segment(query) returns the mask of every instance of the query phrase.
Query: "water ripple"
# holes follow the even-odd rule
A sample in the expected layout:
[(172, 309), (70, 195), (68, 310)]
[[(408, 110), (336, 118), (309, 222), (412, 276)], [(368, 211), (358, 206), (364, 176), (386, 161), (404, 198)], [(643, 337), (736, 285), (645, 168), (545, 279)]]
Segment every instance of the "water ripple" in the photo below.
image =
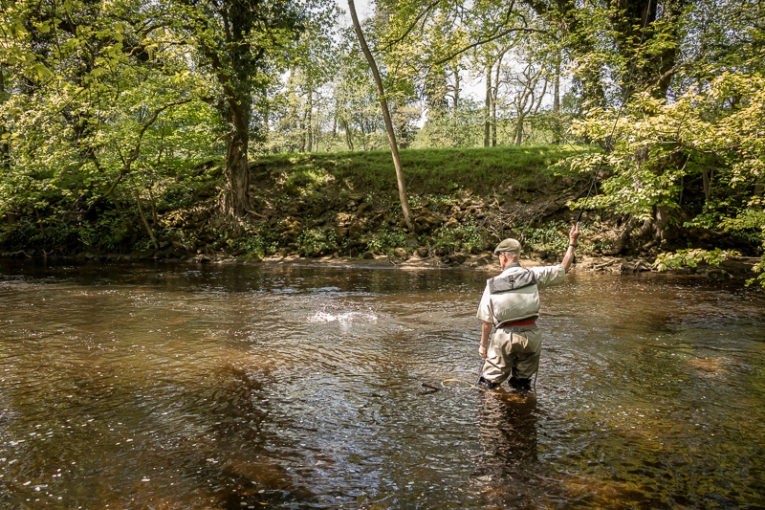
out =
[(535, 396), (525, 399), (504, 391), (496, 395), (477, 391), (479, 323), (473, 315), (486, 275), (471, 271), (396, 271), (242, 267), (87, 269), (69, 267), (27, 276), (15, 273), (0, 280), (0, 456), (4, 466), (0, 506), (15, 508), (446, 508), (735, 507), (762, 506), (765, 385), (763, 296), (674, 280), (575, 274), (565, 286), (546, 290), (541, 319), (544, 349)]

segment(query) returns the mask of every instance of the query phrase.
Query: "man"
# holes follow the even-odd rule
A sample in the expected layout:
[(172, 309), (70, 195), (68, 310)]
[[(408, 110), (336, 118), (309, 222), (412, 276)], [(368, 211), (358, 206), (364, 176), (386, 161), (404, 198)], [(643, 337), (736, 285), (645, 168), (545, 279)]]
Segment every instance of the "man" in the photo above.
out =
[(541, 335), (536, 324), (540, 307), (539, 288), (562, 283), (574, 259), (574, 252), (579, 234), (578, 221), (572, 227), (569, 233), (569, 244), (560, 265), (524, 268), (519, 264), (521, 247), (517, 240), (509, 238), (499, 243), (493, 253), (499, 257), (501, 274), (488, 280), (476, 315), (482, 322), (480, 356), (485, 359), (478, 384), (487, 389), (495, 389), (510, 376), (509, 385), (517, 391), (526, 392), (531, 389), (531, 379), (538, 370), (541, 348)]

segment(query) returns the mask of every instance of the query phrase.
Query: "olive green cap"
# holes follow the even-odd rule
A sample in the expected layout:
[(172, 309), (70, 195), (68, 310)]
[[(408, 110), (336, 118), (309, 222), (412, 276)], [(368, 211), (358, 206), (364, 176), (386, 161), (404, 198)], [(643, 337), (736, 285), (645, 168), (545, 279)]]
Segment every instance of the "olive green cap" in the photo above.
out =
[(500, 253), (511, 252), (520, 253), (521, 249), (521, 243), (515, 239), (507, 238), (500, 242), (495, 249), (494, 252), (495, 255), (499, 255)]

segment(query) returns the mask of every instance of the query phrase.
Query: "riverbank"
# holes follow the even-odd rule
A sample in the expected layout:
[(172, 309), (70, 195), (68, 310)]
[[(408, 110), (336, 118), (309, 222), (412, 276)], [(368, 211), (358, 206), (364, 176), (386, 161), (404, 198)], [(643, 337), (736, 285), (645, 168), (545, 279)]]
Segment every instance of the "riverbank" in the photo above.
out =
[[(11, 217), (0, 232), (0, 257), (73, 262), (142, 262), (306, 264), (416, 268), (462, 267), (494, 270), (496, 263), (491, 250), (505, 237), (520, 239), (524, 248), (522, 255), (531, 264), (557, 264), (566, 248), (568, 228), (580, 215), (571, 205), (591, 191), (592, 175), (575, 173), (562, 162), (586, 148), (546, 146), (402, 151), (411, 221), (406, 225), (388, 152), (382, 151), (353, 153), (272, 155), (260, 156), (251, 164), (250, 211), (236, 222), (220, 216), (220, 191), (224, 185), (222, 170), (211, 163), (181, 179), (163, 184), (130, 215), (132, 204), (100, 201), (71, 219), (48, 226), (20, 215)], [(689, 241), (687, 232), (668, 229), (649, 219), (584, 210), (576, 264), (579, 270), (624, 273), (663, 270), (695, 272), (720, 278), (752, 278), (758, 245), (746, 245), (721, 233), (707, 233)], [(674, 258), (668, 254), (691, 247), (698, 248)]]
[[(573, 267), (575, 271), (621, 274), (633, 274), (647, 272), (665, 272), (675, 274), (692, 274), (715, 280), (731, 280), (744, 281), (754, 277), (753, 267), (760, 261), (756, 257), (739, 257), (730, 259), (717, 266), (705, 265), (698, 267), (659, 271), (655, 263), (646, 258), (635, 257), (592, 256), (585, 255), (576, 257)], [(310, 265), (349, 268), (368, 267), (412, 270), (458, 268), (466, 268), (489, 272), (498, 272), (497, 259), (491, 254), (480, 254), (466, 257), (460, 264), (447, 264), (437, 257), (420, 258), (416, 256), (406, 260), (396, 261), (384, 256), (379, 256), (372, 258), (326, 257), (310, 259), (295, 256), (289, 257), (268, 257), (261, 262), (268, 265), (294, 265), (301, 266)], [(538, 259), (522, 258), (520, 263), (526, 267), (557, 263)], [(236, 263), (235, 260), (215, 260), (203, 258), (196, 258), (190, 262), (201, 263)]]
[[(397, 260), (385, 255), (372, 255), (353, 257), (333, 255), (317, 257), (305, 257), (295, 254), (270, 256), (258, 259), (236, 257), (221, 253), (216, 256), (199, 254), (182, 257), (155, 257), (144, 254), (97, 254), (86, 253), (74, 256), (35, 257), (23, 252), (0, 253), (0, 262), (28, 263), (33, 262), (48, 265), (70, 264), (75, 265), (106, 264), (178, 264), (195, 266), (206, 265), (215, 266), (238, 265), (288, 266), (303, 267), (325, 267), (355, 269), (363, 268), (415, 270), (471, 269), (488, 273), (498, 272), (498, 262), (491, 252), (463, 256), (445, 260), (439, 256), (425, 257), (414, 256)], [(647, 258), (630, 256), (624, 257), (588, 255), (581, 255), (576, 257), (571, 270), (585, 272), (619, 274), (656, 273), (662, 272), (677, 275), (694, 275), (708, 280), (737, 282), (743, 285), (757, 274), (752, 269), (760, 260), (755, 257), (739, 257), (731, 258), (718, 265), (706, 265), (659, 271), (656, 262)], [(527, 267), (556, 263), (560, 261), (522, 257), (521, 264)]]

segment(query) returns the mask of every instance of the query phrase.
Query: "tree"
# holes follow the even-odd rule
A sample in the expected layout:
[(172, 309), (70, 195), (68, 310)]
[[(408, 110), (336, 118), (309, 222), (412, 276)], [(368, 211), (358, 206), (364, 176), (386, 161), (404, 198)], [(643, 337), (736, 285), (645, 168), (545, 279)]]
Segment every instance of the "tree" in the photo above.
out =
[(382, 79), (374, 57), (371, 52), (367, 44), (355, 7), (354, 0), (348, 0), (348, 4), (354, 27), (362, 52), (366, 58), (373, 76), (384, 121), (396, 174), (399, 197), (401, 207), (404, 221), (408, 228), (413, 232), (413, 225), (409, 208), (408, 200), (395, 132)]
[[(544, 70), (531, 63), (527, 62), (519, 72), (515, 74), (508, 82), (510, 87), (514, 88), (514, 93), (511, 98), (513, 107), (515, 119), (514, 140), (515, 145), (519, 146), (523, 143), (524, 123), (528, 115), (538, 112), (547, 89), (547, 81), (544, 75)], [(543, 90), (539, 90), (539, 85), (541, 81)]]
[[(192, 93), (200, 84), (187, 72), (186, 57), (165, 44), (162, 24), (157, 24), (157, 13), (138, 2), (94, 2), (70, 0), (63, 2), (16, 2), (3, 5), (4, 24), (9, 30), (1, 32), (8, 94), (0, 104), (0, 117), (5, 119), (7, 159), (0, 182), (0, 214), (11, 218), (6, 233), (26, 246), (47, 252), (57, 249), (73, 250), (87, 248), (116, 250), (140, 236), (141, 226), (157, 246), (152, 217), (139, 222), (145, 200), (152, 195), (152, 187), (166, 185), (168, 180), (180, 177), (180, 168), (210, 158), (209, 142), (201, 143), (195, 133), (204, 132), (208, 141), (215, 136), (206, 128), (211, 125), (209, 114)], [(186, 135), (172, 140), (165, 127), (171, 125)]]
[(336, 73), (338, 66), (338, 35), (334, 29), (334, 22), (337, 12), (327, 9), (304, 21), (304, 28), (291, 52), (285, 88), (288, 96), (289, 110), (286, 114), (291, 120), (291, 128), (299, 136), (299, 141), (293, 144), (302, 152), (315, 150), (319, 129), (320, 119), (315, 118), (318, 96), (322, 88)]
[[(573, 164), (588, 172), (599, 171), (604, 177), (600, 194), (576, 205), (624, 215), (629, 229), (637, 223), (649, 242), (667, 251), (678, 250), (679, 257), (687, 256), (687, 248), (719, 250), (729, 244), (740, 246), (752, 253), (765, 252), (765, 173), (762, 128), (765, 124), (765, 70), (763, 64), (763, 7), (758, 3), (730, 4), (702, 0), (696, 3), (681, 20), (683, 26), (676, 31), (685, 34), (677, 53), (683, 56), (674, 68), (672, 93), (657, 98), (654, 79), (640, 92), (633, 94), (619, 111), (604, 109), (594, 110), (575, 126), (580, 134), (609, 148), (608, 152), (575, 158)], [(764, 255), (758, 267), (760, 283), (765, 285), (765, 259)], [(736, 13), (735, 17), (716, 13), (730, 13), (728, 6)]]
[(485, 60), (485, 89), (484, 112), (484, 147), (497, 146), (497, 106), (500, 90), (503, 84), (501, 80), (503, 64), (503, 59), (511, 47), (507, 45), (498, 46), (494, 43), (489, 43), (482, 48)]
[(388, 68), (395, 69), (397, 82), (414, 81), (424, 84), (420, 89), (428, 106), (428, 118), (438, 122), (442, 109), (446, 107), (445, 69), (450, 68), (458, 69), (453, 76), (455, 87), (452, 118), (457, 119), (459, 103), (459, 68), (464, 55), (479, 55), (472, 59), (480, 69), (473, 67), (472, 72), (483, 74), (486, 89), (483, 125), (485, 147), (497, 143), (497, 98), (502, 58), (522, 35), (547, 30), (532, 25), (529, 9), (519, 2), (501, 3), (482, 1), (467, 4), (441, 1), (415, 2), (399, 0), (383, 0), (376, 5), (385, 10), (384, 23), (379, 23), (380, 47)]
[(681, 36), (681, 25), (678, 19), (688, 4), (689, 0), (665, 0), (660, 3), (655, 0), (610, 0), (610, 14), (615, 43), (620, 56), (618, 68), (622, 86), (622, 99), (627, 99), (634, 91), (650, 90), (655, 97), (661, 98), (665, 97), (673, 74)]
[(375, 133), (379, 130), (384, 131), (384, 125), (380, 122), (379, 101), (376, 95), (376, 85), (369, 80), (368, 65), (365, 57), (358, 52), (358, 40), (352, 28), (344, 34), (341, 41), (342, 46), (339, 71), (333, 82), (335, 103), (334, 113), (339, 130), (343, 131), (345, 144), (348, 150), (359, 148), (366, 150), (376, 147)]
[(225, 186), (222, 203), (222, 210), (226, 216), (235, 219), (243, 217), (249, 209), (249, 171), (248, 154), (254, 91), (266, 87), (286, 60), (285, 52), (303, 28), (305, 21), (297, 5), (287, 0), (172, 0), (178, 9), (167, 13), (174, 19), (180, 18), (182, 25), (193, 39), (196, 47), (210, 68), (220, 90), (217, 106), (226, 125)]
[(528, 117), (538, 113), (548, 92), (549, 84), (557, 76), (555, 68), (556, 64), (554, 46), (551, 47), (549, 34), (533, 33), (518, 42), (512, 52), (513, 57), (512, 64), (505, 69), (503, 81), (509, 93), (510, 112), (514, 121), (514, 143), (518, 146), (522, 145), (524, 133), (524, 125)]
[(575, 62), (574, 78), (587, 109), (627, 101), (632, 93), (650, 88), (656, 98), (666, 95), (676, 68), (679, 47), (683, 34), (680, 19), (686, 9), (695, 0), (606, 0), (582, 3), (571, 0), (525, 0), (526, 4), (553, 26), (560, 27), (569, 58)]

